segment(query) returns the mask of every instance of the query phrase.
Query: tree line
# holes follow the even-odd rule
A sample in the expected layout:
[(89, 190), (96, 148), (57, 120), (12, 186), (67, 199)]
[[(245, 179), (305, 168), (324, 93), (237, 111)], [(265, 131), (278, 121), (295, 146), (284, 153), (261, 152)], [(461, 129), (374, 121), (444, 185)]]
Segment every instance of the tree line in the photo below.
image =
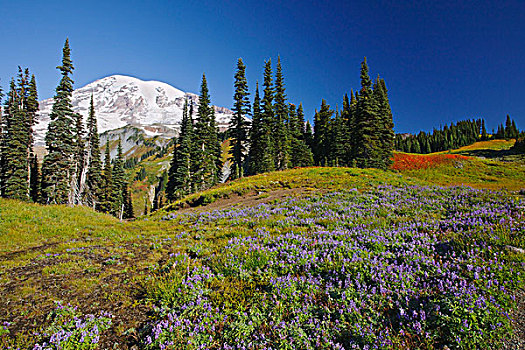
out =
[[(388, 168), (391, 161), (394, 144), (393, 121), (385, 81), (378, 76), (374, 83), (370, 77), (366, 57), (360, 66), (361, 89), (344, 96), (341, 109), (331, 108), (323, 99), (319, 111), (315, 111), (313, 127), (306, 121), (302, 105), (288, 101), (280, 57), (278, 58), (274, 76), (271, 58), (264, 62), (262, 94), (257, 81), (254, 97), (251, 102), (243, 61), (239, 58), (235, 75), (233, 115), (228, 129), (223, 136), (231, 142), (230, 160), (226, 163), (221, 152), (221, 136), (218, 131), (206, 77), (203, 73), (198, 103), (190, 100), (185, 102), (179, 136), (172, 141), (174, 148), (169, 170), (160, 177), (155, 193), (154, 208), (158, 208), (166, 201), (172, 201), (190, 193), (207, 189), (225, 179), (233, 180), (248, 175), (305, 166), (346, 166)], [(85, 205), (119, 217), (131, 217), (133, 212), (130, 192), (124, 169), (135, 164), (136, 160), (126, 162), (122, 154), (122, 147), (119, 139), (115, 161), (111, 162), (109, 139), (106, 145), (104, 161), (102, 163), (95, 111), (92, 95), (86, 126), (81, 115), (73, 111), (72, 104), (73, 81), (71, 77), (74, 69), (68, 39), (62, 51), (62, 64), (57, 67), (62, 76), (56, 90), (45, 141), (47, 151), (40, 169), (33, 148), (33, 128), (38, 110), (38, 100), (35, 77), (26, 70), (19, 69), (17, 80), (12, 80), (0, 125), (0, 194), (4, 197), (49, 204)]]
[(281, 62), (278, 57), (274, 78), (271, 59), (266, 60), (264, 65), (262, 98), (257, 81), (253, 101), (250, 101), (245, 66), (242, 59), (238, 59), (236, 72), (234, 78), (233, 117), (224, 138), (231, 138), (231, 166), (227, 169), (222, 161), (218, 132), (205, 75), (202, 78), (200, 94), (195, 115), (193, 101), (186, 101), (179, 136), (174, 141), (173, 155), (168, 172), (160, 177), (154, 198), (162, 198), (162, 190), (169, 202), (194, 192), (204, 190), (218, 183), (220, 178), (236, 179), (248, 175), (253, 175), (271, 171), (316, 165), (321, 166), (343, 166), (388, 168), (391, 162), (394, 143), (393, 119), (385, 81), (379, 77), (373, 82), (369, 75), (369, 69), (365, 58), (361, 65), (361, 89), (344, 96), (341, 110), (331, 108), (323, 99), (319, 111), (315, 112), (313, 128), (305, 118), (302, 104), (297, 105), (288, 101)]
[(62, 77), (57, 87), (45, 141), (47, 152), (43, 159), (40, 170), (33, 148), (33, 129), (38, 109), (38, 100), (35, 77), (26, 70), (19, 69), (17, 81), (12, 78), (4, 109), (0, 114), (0, 195), (4, 197), (49, 204), (85, 205), (121, 218), (133, 217), (133, 211), (130, 192), (124, 170), (124, 161), (120, 140), (117, 149), (117, 156), (112, 165), (109, 153), (109, 140), (106, 146), (105, 161), (102, 165), (96, 118), (92, 95), (86, 129), (81, 115), (73, 111), (71, 101), (73, 89), (73, 81), (71, 77), (74, 69), (68, 40), (66, 40), (62, 53), (62, 64), (57, 67)]
[(439, 129), (434, 129), (432, 133), (420, 132), (416, 135), (396, 135), (395, 144), (395, 149), (402, 152), (425, 154), (450, 150), (455, 149), (472, 144), (479, 141), (485, 141), (493, 139), (514, 139), (518, 137), (519, 131), (514, 121), (507, 115), (505, 126), (499, 124), (497, 132), (487, 133), (484, 119), (458, 121), (457, 123), (451, 123), (449, 127), (446, 125)]

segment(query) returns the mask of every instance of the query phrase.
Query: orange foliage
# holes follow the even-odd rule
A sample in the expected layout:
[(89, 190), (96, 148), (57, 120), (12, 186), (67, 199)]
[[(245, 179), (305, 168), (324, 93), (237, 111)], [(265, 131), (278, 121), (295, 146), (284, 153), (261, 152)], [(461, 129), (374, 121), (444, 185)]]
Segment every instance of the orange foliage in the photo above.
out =
[(437, 154), (423, 155), (417, 154), (395, 153), (394, 156), (394, 161), (390, 169), (402, 171), (405, 170), (415, 170), (431, 168), (438, 167), (436, 166), (450, 164), (458, 160), (466, 160), (471, 157), (453, 154)]

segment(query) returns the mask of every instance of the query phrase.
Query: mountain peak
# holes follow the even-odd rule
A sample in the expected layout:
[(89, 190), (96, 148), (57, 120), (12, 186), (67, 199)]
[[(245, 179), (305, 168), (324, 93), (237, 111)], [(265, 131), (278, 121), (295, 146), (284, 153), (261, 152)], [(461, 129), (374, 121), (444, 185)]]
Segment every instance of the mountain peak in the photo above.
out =
[[(194, 104), (198, 103), (198, 96), (192, 93), (184, 92), (166, 83), (155, 81), (145, 81), (134, 77), (122, 75), (111, 75), (88, 84), (74, 91), (72, 97), (72, 103), (74, 111), (81, 114), (87, 120), (91, 95), (93, 95), (95, 110), (98, 122), (99, 132), (115, 129), (130, 125), (135, 126), (149, 133), (151, 129), (146, 127), (154, 125), (160, 125), (167, 130), (172, 130), (167, 135), (172, 136), (175, 131), (179, 129), (182, 118), (182, 112), (185, 99), (187, 98)], [(40, 111), (38, 115), (38, 121), (35, 127), (35, 145), (43, 145), (52, 106), (54, 101), (50, 98), (40, 102)], [(223, 128), (227, 126), (233, 114), (228, 108), (214, 106), (218, 125)]]

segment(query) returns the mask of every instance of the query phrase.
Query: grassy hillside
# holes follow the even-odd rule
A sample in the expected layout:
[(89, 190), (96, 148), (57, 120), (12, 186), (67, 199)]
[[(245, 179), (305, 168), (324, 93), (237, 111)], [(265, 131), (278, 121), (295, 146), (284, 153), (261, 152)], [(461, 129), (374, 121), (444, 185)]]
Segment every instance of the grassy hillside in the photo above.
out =
[(448, 152), (441, 152), (424, 155), (395, 152), (392, 169), (407, 176), (443, 186), (456, 186), (464, 185), (476, 188), (516, 190), (525, 189), (525, 156), (512, 154), (509, 150), (515, 141), (497, 140), (490, 141), (478, 142), (472, 145)]
[[(524, 189), (519, 163), (475, 158), (461, 154), (424, 156), (397, 154), (393, 172), (343, 168), (307, 168), (264, 174), (231, 182), (186, 198), (150, 216), (126, 223), (85, 208), (35, 205), (0, 199), (0, 324), (0, 348), (32, 348), (35, 343), (59, 342), (62, 347), (106, 348), (189, 349), (234, 347), (250, 340), (246, 348), (308, 348), (325, 349), (376, 346), (380, 348), (476, 348), (500, 348), (502, 339), (511, 347), (524, 339), (509, 334), (520, 332), (519, 324), (512, 322), (524, 308), (523, 287), (525, 236), (525, 203), (521, 195), (464, 188), (440, 188), (432, 184), (473, 184), (478, 187)], [(486, 178), (492, 169), (506, 175), (504, 180), (495, 172), (496, 182)]]

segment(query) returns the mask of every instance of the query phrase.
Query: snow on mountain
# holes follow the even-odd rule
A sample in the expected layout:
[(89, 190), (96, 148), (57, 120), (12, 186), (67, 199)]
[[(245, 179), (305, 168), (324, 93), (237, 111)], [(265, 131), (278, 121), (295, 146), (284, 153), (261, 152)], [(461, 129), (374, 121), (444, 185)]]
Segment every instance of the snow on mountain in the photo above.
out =
[[(159, 136), (172, 137), (179, 128), (182, 118), (182, 112), (185, 99), (188, 98), (194, 105), (194, 119), (196, 115), (196, 105), (198, 101), (198, 95), (181, 91), (165, 83), (154, 81), (145, 81), (132, 77), (120, 75), (114, 75), (96, 81), (74, 91), (72, 97), (73, 110), (81, 114), (87, 120), (91, 96), (93, 94), (95, 110), (98, 122), (98, 129), (100, 133), (130, 125), (137, 127), (145, 132), (149, 136)], [(50, 119), (49, 117), (54, 100), (50, 98), (40, 102), (40, 110), (35, 128), (35, 145), (45, 145), (44, 139)], [(214, 106), (217, 123), (220, 129), (226, 128), (233, 114), (228, 108)]]

